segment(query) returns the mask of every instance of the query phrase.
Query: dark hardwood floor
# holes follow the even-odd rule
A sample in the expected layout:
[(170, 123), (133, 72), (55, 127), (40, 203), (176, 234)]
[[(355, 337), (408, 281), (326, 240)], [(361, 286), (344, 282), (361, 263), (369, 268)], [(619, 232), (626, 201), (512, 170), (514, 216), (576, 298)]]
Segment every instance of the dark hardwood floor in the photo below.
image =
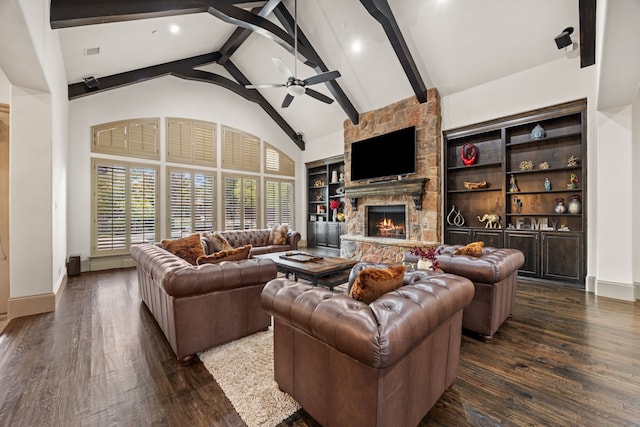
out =
[[(87, 273), (70, 279), (57, 312), (12, 320), (0, 337), (0, 426), (239, 426), (243, 423), (215, 381), (199, 361), (188, 367), (179, 367), (167, 342), (138, 296), (135, 269)], [(484, 343), (470, 336), (463, 336), (459, 377), (456, 383), (424, 418), (421, 425), (456, 426), (625, 426), (640, 425), (640, 304), (611, 300), (569, 288), (522, 282), (518, 285), (517, 304), (513, 317), (502, 326), (491, 343)], [(301, 410), (282, 425), (318, 425)]]

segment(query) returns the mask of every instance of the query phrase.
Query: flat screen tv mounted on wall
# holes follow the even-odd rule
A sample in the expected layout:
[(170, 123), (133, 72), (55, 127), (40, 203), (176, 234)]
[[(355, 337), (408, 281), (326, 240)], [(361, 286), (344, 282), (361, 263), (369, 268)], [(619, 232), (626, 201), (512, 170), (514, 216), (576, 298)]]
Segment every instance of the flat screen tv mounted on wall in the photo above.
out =
[(351, 148), (351, 180), (380, 179), (416, 173), (416, 133), (415, 126), (406, 128), (352, 143)]

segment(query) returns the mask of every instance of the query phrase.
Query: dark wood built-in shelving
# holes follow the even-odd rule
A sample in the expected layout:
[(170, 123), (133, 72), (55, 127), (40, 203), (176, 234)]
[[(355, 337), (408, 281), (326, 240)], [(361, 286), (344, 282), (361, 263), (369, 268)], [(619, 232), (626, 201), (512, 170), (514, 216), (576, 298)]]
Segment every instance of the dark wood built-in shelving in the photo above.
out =
[[(488, 246), (517, 248), (523, 251), (526, 260), (519, 272), (520, 277), (531, 277), (583, 288), (586, 272), (585, 260), (587, 251), (586, 232), (587, 228), (586, 205), (587, 198), (586, 99), (528, 112), (444, 132), (445, 186), (444, 199), (444, 242), (452, 244), (464, 244), (481, 239)], [(555, 213), (556, 198), (562, 198), (567, 206), (574, 196), (579, 196), (582, 206), (581, 213)], [(466, 144), (474, 144), (478, 149), (477, 162), (466, 167), (461, 161), (461, 149)], [(497, 214), (501, 217), (500, 228), (487, 228), (477, 219), (486, 213)], [(453, 206), (466, 219), (463, 226), (449, 225), (446, 219)], [(470, 190), (464, 187), (464, 181), (475, 182), (487, 181), (488, 188)], [(532, 138), (532, 131), (537, 124), (545, 130), (542, 138)], [(577, 188), (566, 188), (572, 173), (578, 178)], [(529, 170), (521, 170), (521, 162), (530, 162), (534, 168)], [(511, 175), (516, 181), (519, 191), (511, 192)], [(578, 165), (568, 165), (571, 155), (578, 159)], [(545, 177), (551, 181), (551, 190), (544, 188)], [(539, 167), (547, 161), (546, 169)]]

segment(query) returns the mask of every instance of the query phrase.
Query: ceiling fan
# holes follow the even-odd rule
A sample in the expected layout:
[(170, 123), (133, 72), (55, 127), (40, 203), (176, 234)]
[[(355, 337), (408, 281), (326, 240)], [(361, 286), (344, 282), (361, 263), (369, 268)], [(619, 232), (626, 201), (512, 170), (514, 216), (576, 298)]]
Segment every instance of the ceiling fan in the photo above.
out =
[(280, 58), (272, 58), (273, 63), (287, 79), (285, 83), (277, 84), (266, 84), (246, 85), (245, 88), (249, 89), (286, 87), (287, 93), (282, 103), (282, 108), (288, 107), (296, 96), (305, 94), (328, 104), (334, 102), (333, 99), (319, 92), (309, 88), (309, 86), (333, 80), (341, 76), (340, 71), (327, 71), (305, 79), (300, 79), (297, 77), (298, 39), (297, 28), (298, 30), (297, 19), (297, 0), (294, 0), (294, 70), (293, 74)]

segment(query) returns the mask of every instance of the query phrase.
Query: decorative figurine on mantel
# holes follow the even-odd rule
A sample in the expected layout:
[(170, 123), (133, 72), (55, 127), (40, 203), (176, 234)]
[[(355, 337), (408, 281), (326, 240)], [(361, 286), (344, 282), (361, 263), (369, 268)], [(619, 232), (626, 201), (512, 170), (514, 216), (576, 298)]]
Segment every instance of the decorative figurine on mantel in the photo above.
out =
[(516, 180), (513, 174), (511, 174), (509, 184), (510, 182), (510, 192), (518, 192), (520, 191), (517, 185)]

